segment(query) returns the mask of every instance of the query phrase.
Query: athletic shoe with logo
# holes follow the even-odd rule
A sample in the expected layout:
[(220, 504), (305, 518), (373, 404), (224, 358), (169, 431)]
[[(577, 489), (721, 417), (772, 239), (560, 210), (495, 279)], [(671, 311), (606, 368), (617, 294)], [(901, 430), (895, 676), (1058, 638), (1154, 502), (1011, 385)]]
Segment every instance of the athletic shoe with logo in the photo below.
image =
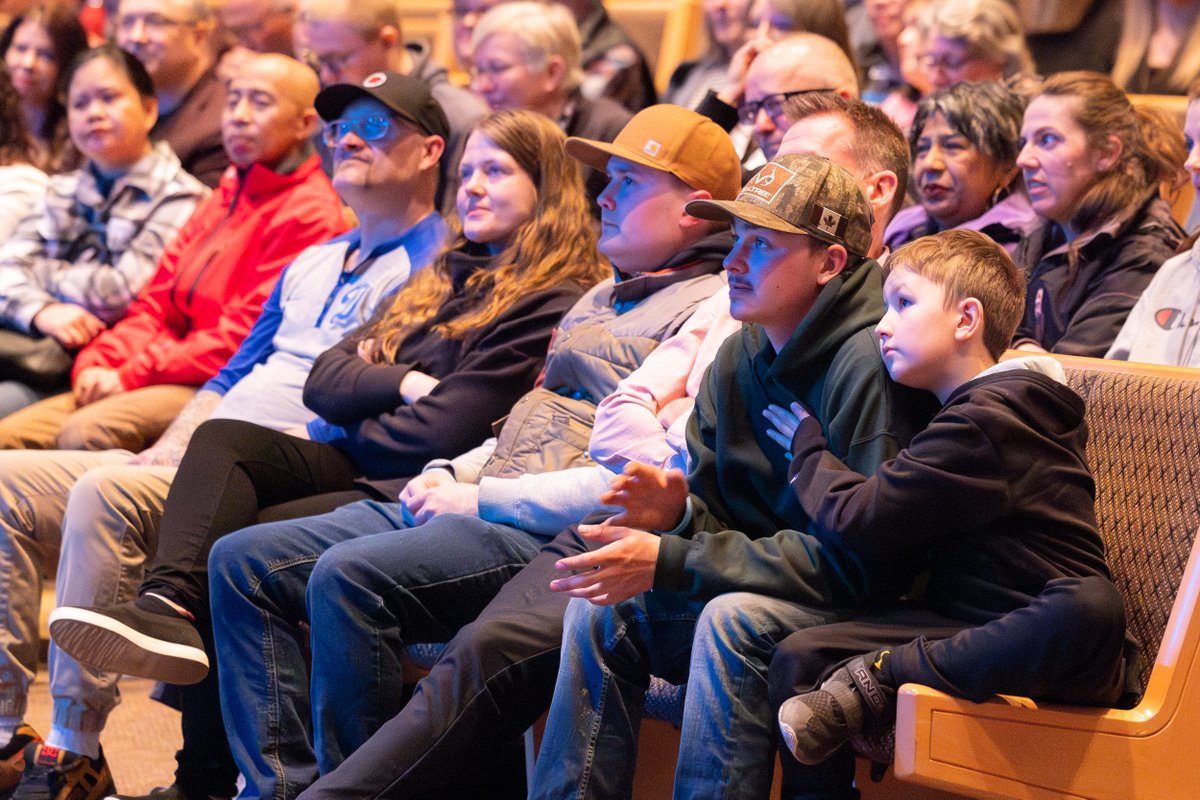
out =
[(101, 800), (114, 791), (112, 777), (101, 750), (99, 756), (95, 759), (36, 742), (27, 745), (25, 752), (26, 765), (24, 774), (13, 796), (14, 800)]
[(42, 737), (28, 724), (23, 723), (17, 727), (8, 745), (0, 749), (0, 800), (7, 800), (11, 798), (24, 773), (25, 767), (25, 749), (29, 744), (42, 742)]
[(883, 685), (877, 678), (877, 665), (860, 655), (836, 670), (815, 690), (790, 698), (781, 706), (778, 717), (781, 732), (789, 750), (803, 764), (814, 765), (824, 761), (852, 737), (865, 743), (873, 743), (884, 727), (894, 725), (894, 689)]
[(208, 672), (209, 663), (199, 634), (193, 624), (165, 601), (151, 594), (145, 594), (130, 602), (115, 606), (86, 608), (65, 606), (54, 609), (49, 618), (50, 637), (64, 652), (83, 663), (99, 669), (179, 684), (191, 684), (201, 681)]

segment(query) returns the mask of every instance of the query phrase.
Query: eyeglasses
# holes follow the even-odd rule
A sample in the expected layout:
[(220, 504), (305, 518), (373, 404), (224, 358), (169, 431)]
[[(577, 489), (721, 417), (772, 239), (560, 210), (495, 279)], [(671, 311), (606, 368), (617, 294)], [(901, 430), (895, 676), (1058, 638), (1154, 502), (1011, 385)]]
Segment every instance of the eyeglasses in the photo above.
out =
[(801, 95), (816, 93), (837, 91), (832, 88), (819, 88), (777, 93), (765, 96), (761, 100), (744, 103), (738, 108), (738, 118), (741, 123), (748, 126), (753, 126), (760, 110), (765, 112), (773, 120), (780, 120), (784, 115), (784, 104), (790, 98)]
[(303, 60), (315, 71), (319, 73), (324, 70), (331, 74), (340, 76), (359, 51), (353, 50), (337, 53), (319, 54), (312, 50), (306, 50), (303, 54)]
[(171, 19), (158, 13), (151, 13), (147, 14), (128, 14), (120, 16), (117, 21), (117, 25), (120, 30), (127, 32), (133, 30), (140, 22), (148, 32), (161, 33), (167, 29), (189, 24), (189, 21)]
[(953, 57), (949, 56), (928, 54), (920, 57), (921, 64), (927, 68), (932, 69), (940, 68), (951, 71), (957, 71), (973, 59), (972, 55), (968, 53)]
[(513, 64), (498, 62), (490, 62), (485, 64), (475, 65), (470, 70), (470, 75), (473, 80), (482, 77), (493, 79), (498, 75), (502, 74), (510, 70), (517, 65)]
[(327, 147), (334, 148), (343, 137), (352, 131), (364, 141), (369, 142), (382, 140), (387, 136), (392, 125), (391, 117), (384, 115), (369, 115), (356, 120), (349, 120), (341, 119), (332, 121), (326, 124), (323, 130), (323, 141)]

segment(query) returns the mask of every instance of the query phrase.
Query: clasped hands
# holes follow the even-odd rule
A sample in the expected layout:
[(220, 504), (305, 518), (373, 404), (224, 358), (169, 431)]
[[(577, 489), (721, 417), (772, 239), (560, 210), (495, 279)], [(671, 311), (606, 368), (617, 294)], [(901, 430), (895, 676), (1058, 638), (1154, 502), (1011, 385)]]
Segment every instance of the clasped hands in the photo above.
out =
[(667, 531), (676, 527), (685, 513), (688, 491), (686, 478), (681, 470), (667, 470), (631, 461), (613, 481), (608, 491), (600, 497), (602, 503), (621, 507), (623, 511), (598, 524), (581, 524), (578, 529), (582, 538), (602, 544), (598, 549), (558, 560), (555, 569), (571, 575), (551, 581), (550, 588), (554, 591), (586, 599), (597, 605), (612, 605), (651, 589), (661, 538), (651, 530)]

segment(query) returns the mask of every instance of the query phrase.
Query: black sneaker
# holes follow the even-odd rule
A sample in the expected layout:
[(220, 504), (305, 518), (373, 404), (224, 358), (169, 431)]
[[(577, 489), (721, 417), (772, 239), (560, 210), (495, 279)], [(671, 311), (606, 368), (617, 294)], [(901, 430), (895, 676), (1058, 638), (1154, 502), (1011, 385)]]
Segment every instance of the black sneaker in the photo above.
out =
[(23, 776), (13, 796), (13, 800), (100, 800), (114, 791), (112, 776), (101, 750), (99, 756), (94, 759), (35, 742), (27, 745), (25, 752), (26, 769)]
[(4, 748), (0, 748), (0, 800), (7, 800), (12, 797), (13, 792), (20, 782), (25, 770), (25, 749), (29, 744), (43, 742), (42, 737), (28, 724), (23, 723), (18, 726), (8, 744)]
[(822, 762), (853, 737), (860, 737), (878, 727), (891, 724), (892, 704), (889, 694), (876, 678), (868, 661), (862, 657), (857, 657), (835, 671), (815, 690), (789, 699), (781, 706), (778, 717), (781, 732), (789, 750), (802, 764), (813, 765)]
[[(143, 795), (131, 795), (111, 794), (103, 800), (193, 800), (193, 797), (176, 784), (166, 787), (158, 787)], [(229, 798), (205, 795), (194, 800), (229, 800)]]
[(49, 625), (51, 639), (67, 654), (94, 668), (179, 684), (199, 683), (208, 672), (209, 664), (201, 639), (193, 624), (165, 602), (150, 595), (142, 595), (133, 601), (110, 607), (59, 607), (50, 614)]

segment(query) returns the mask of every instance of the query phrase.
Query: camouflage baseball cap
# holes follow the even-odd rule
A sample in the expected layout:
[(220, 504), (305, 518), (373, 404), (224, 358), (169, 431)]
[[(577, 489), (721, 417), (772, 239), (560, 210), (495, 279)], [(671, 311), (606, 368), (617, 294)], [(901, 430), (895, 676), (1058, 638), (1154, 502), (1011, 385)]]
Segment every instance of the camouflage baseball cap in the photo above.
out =
[(783, 232), (810, 235), (831, 244), (841, 244), (851, 253), (864, 257), (870, 248), (872, 237), (873, 212), (854, 177), (842, 167), (825, 158), (804, 154), (780, 155), (764, 165), (744, 187), (734, 201), (696, 200), (689, 202), (685, 210), (693, 216), (713, 220), (725, 220), (735, 217), (753, 225)]

